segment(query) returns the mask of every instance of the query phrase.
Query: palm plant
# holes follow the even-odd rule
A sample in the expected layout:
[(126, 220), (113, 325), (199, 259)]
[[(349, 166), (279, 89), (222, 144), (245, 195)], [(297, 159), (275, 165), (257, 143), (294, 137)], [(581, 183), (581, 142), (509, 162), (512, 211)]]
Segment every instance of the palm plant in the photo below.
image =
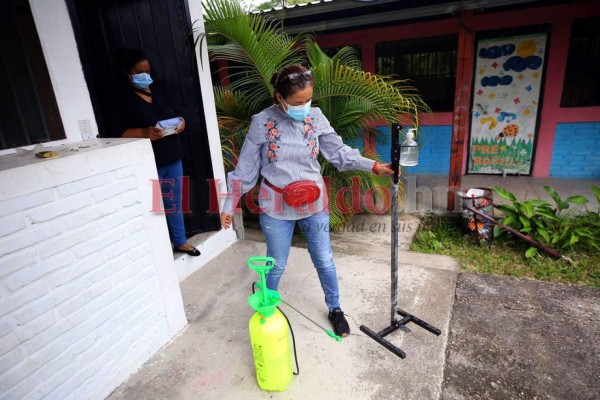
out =
[[(315, 80), (313, 104), (320, 107), (338, 134), (346, 141), (362, 136), (365, 131), (374, 132), (373, 127), (377, 123), (386, 125), (394, 121), (418, 127), (418, 118), (421, 113), (428, 112), (428, 108), (415, 91), (400, 81), (362, 71), (356, 52), (350, 47), (344, 48), (331, 58), (320, 49), (312, 35), (304, 34), (295, 37), (282, 33), (278, 21), (261, 14), (247, 14), (235, 0), (208, 0), (204, 5), (205, 33), (201, 35), (200, 44), (206, 39), (211, 60), (223, 60), (228, 62), (231, 83), (227, 85), (215, 84), (214, 92), (224, 156), (228, 169), (234, 166), (252, 115), (273, 104), (274, 89), (269, 82), (273, 73), (292, 63), (302, 63), (313, 69)], [(331, 180), (331, 198), (335, 199), (339, 188), (350, 186), (352, 177), (360, 178), (362, 192), (376, 186), (385, 185), (388, 178), (378, 177), (361, 171), (339, 172), (320, 155), (323, 176), (329, 176)], [(354, 214), (341, 211), (335, 201), (330, 201), (330, 219), (332, 229), (340, 231), (352, 218)]]

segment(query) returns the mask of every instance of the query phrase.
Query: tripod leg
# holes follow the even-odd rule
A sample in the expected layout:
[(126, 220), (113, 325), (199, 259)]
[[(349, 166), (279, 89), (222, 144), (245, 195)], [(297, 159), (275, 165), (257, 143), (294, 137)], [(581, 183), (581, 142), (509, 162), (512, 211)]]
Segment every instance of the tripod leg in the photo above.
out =
[(387, 349), (399, 357), (403, 359), (406, 357), (406, 353), (402, 350), (391, 343), (387, 340), (380, 336), (375, 332), (362, 324), (359, 329), (366, 334)]
[(412, 322), (424, 329), (438, 336), (441, 334), (441, 330), (420, 319), (419, 318), (400, 309), (397, 310), (397, 311), (399, 315), (403, 316), (405, 318), (403, 319), (408, 319), (407, 323)]

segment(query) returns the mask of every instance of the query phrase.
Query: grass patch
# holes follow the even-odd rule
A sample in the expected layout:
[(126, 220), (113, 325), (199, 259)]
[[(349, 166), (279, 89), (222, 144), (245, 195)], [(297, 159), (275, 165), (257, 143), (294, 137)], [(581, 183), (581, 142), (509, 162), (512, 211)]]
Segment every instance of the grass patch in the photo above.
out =
[(427, 215), (421, 220), (421, 225), (411, 246), (411, 250), (419, 252), (446, 255), (456, 258), (460, 263), (462, 270), (472, 272), (533, 278), (541, 280), (590, 286), (600, 288), (600, 253), (578, 247), (564, 254), (574, 260), (574, 265), (561, 260), (557, 260), (543, 254), (539, 254), (530, 259), (525, 258), (525, 252), (530, 245), (519, 239), (512, 239), (503, 235), (488, 244), (480, 244), (470, 240), (466, 240), (462, 225), (462, 220), (461, 216), (441, 215)]

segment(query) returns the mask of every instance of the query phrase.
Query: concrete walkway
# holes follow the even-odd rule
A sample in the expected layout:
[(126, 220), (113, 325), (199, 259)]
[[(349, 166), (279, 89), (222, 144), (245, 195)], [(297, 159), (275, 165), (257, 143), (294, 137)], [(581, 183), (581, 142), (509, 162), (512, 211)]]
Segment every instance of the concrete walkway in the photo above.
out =
[[(357, 214), (344, 235), (330, 234), (339, 278), (343, 309), (348, 315), (353, 333), (340, 344), (332, 340), (286, 306), (282, 306), (294, 327), (301, 373), (284, 393), (265, 393), (257, 387), (247, 325), (252, 312), (246, 301), (252, 283), (258, 276), (246, 267), (247, 257), (266, 254), (260, 230), (247, 227), (246, 240), (238, 242), (181, 284), (189, 326), (171, 343), (111, 395), (110, 399), (274, 399), (347, 400), (509, 398), (547, 398), (575, 392), (559, 391), (562, 376), (575, 380), (570, 369), (585, 377), (575, 382), (589, 383), (598, 370), (598, 362), (575, 368), (577, 357), (558, 370), (553, 363), (544, 361), (544, 369), (522, 369), (522, 380), (516, 383), (512, 379), (513, 364), (529, 363), (526, 353), (518, 357), (522, 337), (528, 334), (535, 340), (551, 330), (559, 342), (564, 320), (554, 321), (551, 312), (541, 320), (533, 319), (519, 322), (514, 319), (538, 306), (538, 299), (529, 296), (531, 291), (544, 294), (546, 283), (530, 283), (503, 278), (460, 275), (464, 283), (459, 290), (457, 309), (453, 322), (453, 346), (447, 349), (449, 326), (454, 305), (459, 264), (453, 258), (409, 252), (408, 248), (418, 227), (418, 218), (405, 214), (400, 217), (400, 306), (442, 329), (442, 335), (437, 337), (413, 325), (408, 332), (397, 331), (388, 338), (407, 352), (407, 359), (401, 360), (361, 333), (357, 326), (364, 324), (378, 331), (389, 324), (390, 227), (389, 215)], [(319, 281), (300, 235), (295, 234), (287, 270), (280, 287), (282, 297), (325, 326), (329, 325)], [(504, 186), (522, 199), (549, 198), (541, 186), (550, 184), (564, 197), (581, 193), (593, 200), (590, 185), (600, 186), (599, 181), (539, 179), (524, 177), (471, 177), (463, 178), (463, 187)], [(444, 212), (446, 205), (444, 190), (446, 176), (420, 176), (412, 182), (406, 180), (405, 210)], [(544, 340), (553, 348), (531, 346), (528, 351), (545, 357), (556, 348), (560, 350), (553, 359), (559, 359), (566, 349), (577, 348), (578, 337), (564, 339), (564, 344)], [(527, 380), (536, 380), (540, 375), (556, 381), (557, 391), (528, 390)], [(592, 324), (587, 324), (585, 341), (593, 359), (598, 352)], [(489, 335), (475, 335), (489, 320), (495, 318)], [(528, 298), (527, 303), (512, 305), (511, 298)], [(489, 357), (490, 345), (495, 352), (501, 365)], [(447, 381), (442, 389), (447, 350), (450, 354), (445, 370)], [(506, 359), (501, 350), (513, 346)], [(572, 312), (579, 311), (579, 303), (573, 303)], [(507, 329), (511, 326), (522, 326), (523, 330)], [(425, 197), (428, 187), (432, 194), (429, 200)], [(525, 291), (517, 295), (513, 286)], [(513, 309), (516, 314), (512, 317), (506, 313)], [(578, 391), (586, 386), (571, 386)]]
[[(400, 359), (360, 332), (358, 325), (364, 324), (377, 330), (389, 325), (389, 244), (382, 243), (361, 256), (335, 253), (334, 257), (338, 271), (343, 309), (349, 316), (352, 334), (341, 343), (335, 342), (286, 306), (281, 306), (290, 319), (296, 336), (300, 373), (284, 393), (269, 393), (261, 391), (257, 386), (247, 327), (252, 312), (246, 301), (252, 283), (258, 276), (246, 267), (248, 256), (265, 254), (265, 244), (246, 240), (240, 241), (183, 282), (182, 289), (189, 325), (184, 332), (111, 395), (110, 399), (262, 399), (266, 398), (289, 399), (434, 399), (440, 397), (448, 332), (458, 267), (457, 261), (447, 257), (402, 252), (400, 274), (400, 306), (442, 329), (443, 334), (437, 337), (411, 324), (409, 333), (398, 331), (388, 338), (408, 353), (405, 360)], [(329, 326), (326, 309), (317, 275), (305, 249), (292, 247), (289, 265), (280, 287), (282, 297), (323, 325)]]

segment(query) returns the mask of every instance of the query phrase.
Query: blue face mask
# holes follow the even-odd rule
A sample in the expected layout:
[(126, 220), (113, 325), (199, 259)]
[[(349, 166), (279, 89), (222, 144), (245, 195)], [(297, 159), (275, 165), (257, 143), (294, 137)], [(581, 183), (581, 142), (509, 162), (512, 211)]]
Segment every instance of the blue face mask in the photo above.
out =
[(130, 75), (130, 78), (133, 84), (139, 88), (144, 89), (148, 88), (153, 82), (152, 78), (151, 77), (148, 73), (140, 73), (138, 74)]
[(299, 121), (303, 121), (308, 115), (310, 111), (311, 107), (311, 101), (308, 101), (305, 105), (293, 106), (288, 105), (284, 100), (285, 105), (286, 103), (287, 109), (287, 115), (294, 119), (295, 120)]

